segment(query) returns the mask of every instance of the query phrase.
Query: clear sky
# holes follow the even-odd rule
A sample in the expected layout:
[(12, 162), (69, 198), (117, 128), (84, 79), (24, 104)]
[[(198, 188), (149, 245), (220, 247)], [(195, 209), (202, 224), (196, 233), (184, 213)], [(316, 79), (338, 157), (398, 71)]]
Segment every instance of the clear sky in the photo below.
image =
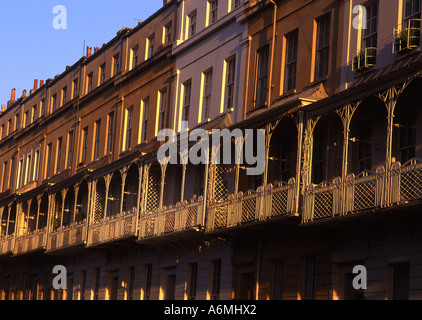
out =
[[(160, 8), (163, 4), (163, 0), (16, 0), (0, 0), (0, 104), (6, 104), (10, 97), (11, 89), (16, 87), (16, 98), (20, 98), (25, 88), (28, 95), (33, 86), (34, 79), (45, 80), (63, 72), (67, 65), (72, 65), (84, 55), (84, 46), (99, 47), (111, 40), (121, 28), (126, 27), (132, 28), (136, 26), (139, 20), (144, 20)], [(67, 18), (67, 29), (57, 29), (53, 28), (53, 22), (58, 13), (53, 13), (53, 8), (60, 4), (66, 8)]]

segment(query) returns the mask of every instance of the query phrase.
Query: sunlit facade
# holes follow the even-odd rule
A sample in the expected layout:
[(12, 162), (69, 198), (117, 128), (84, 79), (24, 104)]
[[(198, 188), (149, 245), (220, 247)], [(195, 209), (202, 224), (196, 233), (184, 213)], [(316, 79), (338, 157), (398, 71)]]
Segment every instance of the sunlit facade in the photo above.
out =
[[(15, 90), (0, 114), (0, 300), (171, 300), (422, 299), (419, 273), (422, 248), (419, 213), (422, 196), (421, 139), (422, 112), (419, 103), (422, 63), (420, 35), (421, 1), (305, 1), (165, 0), (161, 9), (133, 28), (123, 28), (102, 48), (87, 48), (86, 55), (55, 78), (34, 83), (34, 88), (17, 99)], [(182, 130), (204, 129), (211, 135), (214, 129), (261, 129), (265, 134), (265, 167), (263, 175), (246, 175), (250, 164), (209, 162), (197, 165), (187, 162), (168, 163), (158, 160), (157, 153), (163, 142), (157, 138), (161, 129), (174, 129), (180, 142)], [(52, 284), (56, 264), (67, 268), (67, 289), (55, 290)], [(367, 269), (367, 289), (353, 289), (354, 267), (360, 265)], [(247, 148), (242, 140), (229, 139), (229, 154)], [(221, 155), (211, 147), (208, 156), (211, 160)], [(365, 29), (355, 26), (360, 11)], [(179, 161), (188, 156), (181, 152)]]

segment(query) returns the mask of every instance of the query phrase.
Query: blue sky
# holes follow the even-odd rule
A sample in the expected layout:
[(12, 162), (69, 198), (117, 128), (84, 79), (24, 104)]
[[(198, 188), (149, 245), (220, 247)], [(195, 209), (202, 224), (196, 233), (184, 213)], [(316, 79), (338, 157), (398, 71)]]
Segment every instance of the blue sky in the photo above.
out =
[[(162, 0), (47, 0), (0, 0), (0, 104), (6, 104), (10, 97), (11, 89), (16, 87), (16, 98), (20, 97), (24, 88), (29, 92), (33, 87), (34, 79), (45, 80), (63, 72), (67, 65), (72, 65), (83, 56), (84, 46), (98, 47), (112, 39), (122, 27), (135, 27), (139, 20), (144, 20), (156, 11), (162, 6)], [(67, 29), (54, 29), (53, 20), (58, 15), (53, 13), (53, 8), (58, 5), (63, 5), (67, 12)]]

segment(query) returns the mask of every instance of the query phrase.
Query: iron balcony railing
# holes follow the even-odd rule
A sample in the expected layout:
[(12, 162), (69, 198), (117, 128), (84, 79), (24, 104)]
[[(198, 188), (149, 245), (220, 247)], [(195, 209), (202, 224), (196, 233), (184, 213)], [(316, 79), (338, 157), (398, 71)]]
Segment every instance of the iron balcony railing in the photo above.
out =
[(105, 219), (91, 223), (88, 227), (88, 233), (87, 246), (93, 246), (98, 245), (103, 243), (118, 240), (132, 236), (136, 236), (137, 232), (137, 222), (138, 210), (132, 210), (127, 212), (122, 212), (122, 213), (112, 217), (106, 217)]
[(334, 179), (331, 183), (322, 183), (318, 185), (309, 185), (306, 189), (304, 196), (304, 205), (302, 219), (302, 223), (306, 223), (325, 219), (368, 211), (391, 206), (407, 204), (422, 199), (422, 165), (421, 160), (415, 159), (411, 159), (402, 165), (398, 162), (393, 163), (390, 169), (386, 170), (384, 166), (379, 166), (375, 172), (366, 171), (356, 176), (350, 173), (343, 183), (339, 177)]
[(8, 254), (13, 253), (15, 241), (15, 236), (13, 233), (12, 235), (2, 236), (4, 237), (0, 238), (0, 255), (4, 255)]
[(203, 198), (199, 196), (198, 200), (194, 199), (176, 204), (176, 206), (165, 207), (158, 209), (154, 213), (145, 215), (140, 218), (139, 227), (139, 240), (187, 230), (202, 229), (203, 225)]
[(211, 232), (234, 227), (248, 223), (256, 222), (273, 218), (279, 216), (295, 215), (297, 213), (296, 202), (296, 192), (297, 184), (294, 178), (291, 178), (288, 183), (280, 183), (274, 186), (271, 183), (264, 188), (260, 187), (256, 190), (250, 190), (245, 193), (240, 192), (235, 195), (229, 195), (225, 200), (217, 202), (211, 200), (208, 206), (206, 231)]
[(403, 24), (398, 26), (393, 29), (393, 54), (398, 54), (404, 51), (419, 47), (420, 45), (420, 39), (421, 19), (410, 19)]
[(376, 63), (377, 48), (373, 47), (367, 47), (360, 51), (353, 57), (352, 70), (356, 72), (365, 70), (366, 69), (373, 67)]
[(85, 218), (82, 222), (75, 222), (70, 225), (66, 227), (62, 227), (55, 231), (50, 233), (47, 240), (47, 252), (66, 248), (71, 247), (76, 245), (85, 244), (87, 233), (87, 222)]
[(47, 232), (47, 228), (42, 228), (44, 229), (34, 231), (33, 233), (27, 234), (16, 238), (16, 241), (14, 247), (14, 255), (20, 255), (32, 252), (38, 250), (43, 250), (46, 248)]

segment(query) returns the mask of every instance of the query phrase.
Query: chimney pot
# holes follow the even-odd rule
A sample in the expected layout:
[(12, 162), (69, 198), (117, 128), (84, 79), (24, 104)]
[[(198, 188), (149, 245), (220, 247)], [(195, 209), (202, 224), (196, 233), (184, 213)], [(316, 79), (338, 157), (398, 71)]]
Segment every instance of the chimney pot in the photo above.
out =
[(92, 48), (91, 47), (87, 47), (87, 57), (90, 57), (91, 55)]
[(34, 79), (34, 88), (33, 86), (34, 91), (38, 89), (38, 79)]
[(40, 80), (40, 86), (41, 88), (44, 84), (44, 80)]
[(28, 90), (24, 89), (22, 95), (22, 97), (26, 97), (26, 93), (27, 91)]
[(17, 89), (13, 88), (11, 94), (11, 99), (9, 100), (15, 101), (15, 98), (16, 90)]
[(2, 104), (1, 107), (1, 111), (5, 111), (6, 109), (6, 105)]

